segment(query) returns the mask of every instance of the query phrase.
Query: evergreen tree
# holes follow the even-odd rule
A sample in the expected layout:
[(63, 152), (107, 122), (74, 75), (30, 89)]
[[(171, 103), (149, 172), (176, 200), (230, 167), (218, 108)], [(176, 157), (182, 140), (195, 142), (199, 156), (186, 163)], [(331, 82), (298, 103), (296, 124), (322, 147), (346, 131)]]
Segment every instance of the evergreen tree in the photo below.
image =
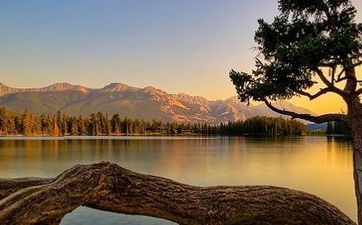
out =
[[(357, 69), (362, 63), (362, 24), (355, 21), (357, 11), (350, 0), (316, 0), (312, 1), (294, 0), (279, 0), (279, 13), (270, 24), (263, 19), (258, 20), (259, 26), (255, 33), (254, 39), (257, 45), (258, 57), (255, 61), (255, 69), (250, 73), (231, 70), (229, 74), (238, 94), (239, 99), (243, 102), (257, 101), (263, 102), (272, 110), (278, 113), (316, 123), (321, 123), (334, 121), (345, 123), (352, 132), (354, 153), (354, 178), (358, 209), (358, 223), (362, 225), (362, 165), (362, 105), (360, 99), (362, 89), (359, 85), (361, 81)], [(348, 110), (346, 114), (329, 113), (318, 116), (286, 110), (276, 107), (272, 102), (278, 100), (290, 99), (294, 96), (303, 96), (313, 100), (327, 93), (337, 94), (346, 104)], [(310, 92), (317, 82), (319, 91), (315, 93)]]
[(119, 114), (118, 113), (114, 115), (113, 116), (111, 120), (111, 132), (116, 135), (120, 135), (122, 131), (121, 130), (121, 119)]

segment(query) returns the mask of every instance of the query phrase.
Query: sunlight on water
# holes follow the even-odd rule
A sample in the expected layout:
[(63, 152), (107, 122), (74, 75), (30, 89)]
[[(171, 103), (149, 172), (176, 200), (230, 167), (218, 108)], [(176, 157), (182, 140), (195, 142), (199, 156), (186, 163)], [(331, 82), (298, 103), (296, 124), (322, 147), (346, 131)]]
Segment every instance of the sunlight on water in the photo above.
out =
[[(327, 200), (338, 207), (352, 218), (356, 218), (353, 186), (351, 145), (348, 141), (322, 137), (268, 138), (247, 138), (209, 138), (205, 139), (195, 138), (188, 139), (182, 138), (141, 138), (65, 140), (0, 140), (0, 177), (14, 177), (37, 176), (45, 177), (54, 176), (66, 169), (80, 163), (90, 163), (102, 161), (111, 161), (129, 169), (143, 173), (167, 177), (180, 182), (201, 186), (220, 185), (234, 185), (265, 184), (292, 188), (315, 194)], [(162, 224), (172, 224), (171, 222), (140, 216), (128, 216), (105, 212), (81, 207), (65, 217), (61, 225), (69, 224), (137, 224), (141, 225)]]

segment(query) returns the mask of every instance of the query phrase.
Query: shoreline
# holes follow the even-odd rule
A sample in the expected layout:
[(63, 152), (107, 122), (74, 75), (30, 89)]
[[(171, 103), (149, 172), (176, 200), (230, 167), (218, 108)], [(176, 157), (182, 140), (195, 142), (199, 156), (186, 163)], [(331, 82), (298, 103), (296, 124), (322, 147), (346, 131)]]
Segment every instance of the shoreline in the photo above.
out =
[(207, 136), (199, 135), (155, 135), (149, 134), (151, 135), (115, 135), (83, 136), (44, 136), (40, 135), (34, 136), (12, 135), (0, 136), (0, 141), (3, 140), (89, 140), (93, 139), (102, 140), (145, 140), (157, 139), (161, 140), (174, 139), (204, 139), (227, 138), (247, 137), (256, 138), (288, 138), (303, 137), (307, 137), (322, 136), (328, 138), (347, 138), (350, 136), (336, 134), (334, 135), (317, 135), (309, 134), (297, 136), (289, 135), (284, 136), (282, 135), (276, 136), (259, 134), (253, 134), (237, 136), (219, 135), (211, 135)]

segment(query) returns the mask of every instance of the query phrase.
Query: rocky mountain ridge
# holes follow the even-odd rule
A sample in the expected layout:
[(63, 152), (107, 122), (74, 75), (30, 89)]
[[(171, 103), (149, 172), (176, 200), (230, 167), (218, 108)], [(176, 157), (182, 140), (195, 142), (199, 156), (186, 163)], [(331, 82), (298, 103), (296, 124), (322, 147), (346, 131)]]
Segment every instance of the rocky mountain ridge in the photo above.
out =
[[(132, 87), (121, 83), (112, 83), (101, 88), (96, 89), (67, 83), (58, 83), (40, 88), (12, 88), (0, 83), (0, 105), (16, 111), (24, 111), (24, 109), (38, 114), (45, 113), (55, 113), (59, 110), (71, 115), (88, 115), (95, 112), (100, 111), (110, 114), (118, 113), (122, 116), (151, 120), (153, 119), (166, 121), (187, 122), (197, 122), (218, 123), (228, 121), (244, 120), (251, 117), (258, 116), (270, 116), (275, 117), (280, 115), (270, 110), (265, 104), (253, 105), (248, 105), (239, 101), (236, 96), (223, 100), (209, 100), (200, 96), (192, 96), (184, 93), (176, 94), (170, 94), (160, 89), (151, 86), (143, 88)], [(282, 101), (274, 104), (278, 107), (288, 110), (293, 110), (302, 113), (314, 114), (314, 113), (301, 107), (297, 107), (286, 101)]]

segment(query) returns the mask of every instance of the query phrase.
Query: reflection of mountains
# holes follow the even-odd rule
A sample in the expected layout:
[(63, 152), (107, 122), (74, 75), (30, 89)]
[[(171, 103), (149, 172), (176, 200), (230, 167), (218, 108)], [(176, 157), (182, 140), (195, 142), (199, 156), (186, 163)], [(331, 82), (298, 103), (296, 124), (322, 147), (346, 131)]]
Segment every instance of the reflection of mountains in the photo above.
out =
[[(59, 110), (71, 115), (88, 115), (95, 112), (100, 111), (110, 114), (120, 113), (123, 116), (150, 120), (154, 119), (166, 121), (189, 122), (203, 122), (216, 123), (244, 119), (259, 115), (266, 116), (280, 116), (270, 110), (263, 104), (255, 106), (243, 104), (235, 97), (224, 100), (207, 100), (206, 98), (184, 94), (169, 94), (159, 89), (152, 87), (138, 88), (132, 87), (119, 83), (113, 83), (99, 89), (93, 89), (77, 85), (73, 85), (65, 83), (58, 83), (42, 88), (13, 88), (0, 84), (0, 106), (4, 106), (16, 111), (22, 112), (26, 107), (30, 112), (54, 114)], [(276, 103), (278, 107), (303, 113), (313, 113), (305, 109), (297, 107), (285, 101)]]
[[(229, 184), (230, 185), (273, 183), (280, 185), (284, 184), (288, 179), (301, 185), (305, 184), (305, 180), (295, 180), (291, 174), (302, 174), (312, 180), (320, 178), (312, 174), (331, 174), (331, 179), (335, 180), (335, 176), (341, 176), (350, 172), (352, 164), (351, 145), (347, 142), (332, 140), (327, 141), (324, 137), (307, 137), (303, 138), (279, 138), (275, 139), (245, 138), (171, 139), (144, 140), (94, 139), (56, 141), (50, 140), (0, 140), (0, 151), (3, 156), (0, 160), (0, 177), (33, 176), (47, 177), (56, 175), (66, 169), (78, 164), (84, 164), (105, 161), (112, 161), (126, 168), (143, 173), (167, 177), (181, 182), (199, 185)], [(271, 178), (273, 180), (262, 180)]]

